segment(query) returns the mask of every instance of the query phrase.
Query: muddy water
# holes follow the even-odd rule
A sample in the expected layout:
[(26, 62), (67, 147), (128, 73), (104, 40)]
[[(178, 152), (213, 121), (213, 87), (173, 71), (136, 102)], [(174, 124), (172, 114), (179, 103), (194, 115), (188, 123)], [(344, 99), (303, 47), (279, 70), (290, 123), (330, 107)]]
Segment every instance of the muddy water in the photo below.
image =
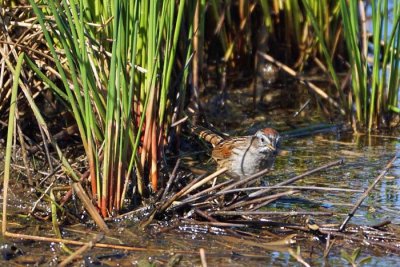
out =
[[(274, 170), (263, 179), (262, 184), (272, 185), (330, 162), (340, 159), (344, 159), (344, 164), (306, 177), (294, 184), (300, 186), (313, 186), (365, 190), (378, 175), (392, 157), (400, 152), (400, 139), (393, 135), (380, 134), (372, 136), (358, 135), (328, 127), (329, 118), (324, 117), (316, 106), (315, 99), (310, 95), (298, 95), (294, 92), (287, 92), (291, 88), (281, 88), (271, 96), (268, 92), (262, 92), (254, 105), (251, 92), (232, 93), (203, 99), (204, 105), (208, 120), (218, 129), (232, 134), (250, 133), (261, 127), (272, 126), (284, 133), (293, 133), (293, 130), (318, 125), (323, 129), (322, 133), (317, 133), (313, 130), (303, 131), (303, 136), (283, 138), (281, 149), (286, 152), (277, 158)], [(100, 242), (144, 248), (148, 250), (131, 252), (122, 250), (95, 248), (84, 254), (97, 258), (102, 262), (111, 266), (149, 266), (153, 264), (157, 266), (200, 266), (199, 249), (204, 248), (208, 266), (283, 266), (299, 264), (286, 247), (257, 245), (257, 238), (251, 243), (228, 237), (220, 228), (190, 223), (183, 219), (171, 218), (171, 222), (165, 227), (166, 223), (154, 223), (147, 232), (137, 228), (138, 220), (134, 215), (108, 223), (113, 232)], [(330, 211), (334, 215), (329, 217), (309, 216), (319, 224), (340, 224), (362, 193), (313, 190), (305, 190), (291, 197), (284, 198), (269, 205), (265, 210), (293, 211), (299, 210)], [(388, 220), (393, 224), (400, 224), (400, 160), (397, 160), (389, 171), (359, 208), (350, 223), (354, 225), (374, 225)], [(42, 266), (54, 266), (67, 256), (57, 243), (9, 240), (1, 240), (7, 245), (13, 244), (23, 251), (23, 255), (14, 258), (8, 261), (0, 260), (2, 266), (37, 263)], [(359, 246), (348, 243), (333, 246), (327, 258), (322, 258), (325, 246), (322, 242), (300, 236), (292, 247), (295, 252), (299, 248), (302, 258), (312, 265), (340, 266), (348, 263), (341, 257), (341, 248), (350, 254)], [(52, 233), (52, 225), (25, 216), (34, 202), (35, 195), (26, 200), (18, 199), (18, 195), (11, 194), (11, 203), (15, 203), (10, 212), (9, 221), (9, 231), (41, 235)], [(380, 249), (362, 246), (360, 259), (371, 255), (370, 266), (380, 265), (395, 266), (400, 264), (400, 256)], [(89, 240), (95, 236), (96, 232), (90, 225), (77, 224), (61, 228), (64, 237), (70, 239)], [(309, 98), (311, 104), (296, 117), (292, 116)], [(216, 167), (210, 162), (198, 163), (198, 168), (209, 170)], [(84, 260), (81, 256), (74, 264), (78, 266), (84, 266)], [(75, 251), (78, 247), (71, 246)], [(307, 218), (301, 218), (302, 223)], [(256, 233), (263, 235), (262, 231)]]

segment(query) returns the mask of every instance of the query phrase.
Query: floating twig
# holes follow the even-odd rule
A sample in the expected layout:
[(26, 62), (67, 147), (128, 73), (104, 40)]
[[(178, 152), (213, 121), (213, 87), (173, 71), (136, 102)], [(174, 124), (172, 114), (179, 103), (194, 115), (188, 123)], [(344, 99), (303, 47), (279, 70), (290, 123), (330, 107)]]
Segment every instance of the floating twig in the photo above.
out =
[[(299, 224), (289, 223), (284, 222), (280, 221), (279, 222), (270, 220), (257, 220), (235, 219), (229, 219), (231, 220), (227, 220), (227, 222), (234, 223), (239, 225), (242, 224), (246, 224), (247, 226), (266, 227), (264, 226), (270, 227), (274, 227), (278, 229), (286, 228), (289, 229), (301, 230), (305, 231), (306, 229), (307, 228)], [(276, 237), (278, 236), (280, 235), (276, 235)]]
[[(244, 223), (240, 224), (238, 223), (224, 222), (214, 221), (216, 222), (206, 221), (188, 220), (186, 219), (181, 221), (187, 224), (190, 224), (198, 226), (199, 225), (200, 225), (219, 227), (239, 228), (243, 228), (248, 227), (248, 224)], [(229, 230), (231, 229), (224, 229), (224, 231)]]
[(375, 186), (384, 176), (387, 172), (392, 166), (394, 162), (397, 158), (396, 154), (389, 162), (374, 181), (359, 199), (351, 211), (343, 222), (339, 228), (340, 233), (341, 232), (345, 229), (346, 225), (354, 215), (357, 210), (364, 200)]
[(92, 240), (87, 243), (70, 255), (59, 264), (58, 266), (61, 267), (67, 266), (69, 264), (78, 257), (80, 256), (88, 250), (90, 249), (98, 242), (102, 239), (104, 235), (102, 234), (97, 234)]
[[(324, 165), (314, 169), (308, 171), (300, 175), (294, 177), (286, 181), (276, 184), (276, 186), (281, 186), (290, 184), (307, 176), (313, 174), (322, 170), (324, 170), (334, 166), (343, 164), (344, 162), (343, 158)], [(272, 189), (264, 189), (255, 192), (249, 195), (250, 198), (256, 197), (260, 195), (270, 191)]]
[(276, 198), (268, 199), (264, 201), (259, 203), (258, 205), (252, 206), (247, 209), (249, 211), (255, 211), (259, 209), (267, 206), (271, 203), (278, 200), (280, 198), (278, 197)]
[(326, 191), (350, 192), (361, 193), (365, 191), (361, 190), (344, 188), (328, 187), (308, 186), (281, 186), (277, 185), (275, 186), (254, 187), (241, 188), (233, 189), (223, 192), (217, 192), (216, 195), (220, 195), (224, 194), (240, 192), (247, 191), (259, 190), (270, 189), (288, 189), (305, 190)]
[(291, 195), (296, 193), (299, 192), (294, 190), (290, 190), (288, 191), (287, 191), (279, 193), (258, 198), (246, 201), (245, 200), (237, 202), (223, 209), (223, 210), (227, 211), (228, 210), (232, 210), (236, 208), (247, 206), (249, 205), (267, 201), (273, 200), (273, 201), (283, 196)]
[[(168, 251), (172, 253), (189, 254), (196, 254), (192, 251), (186, 250), (175, 250), (158, 248), (144, 247), (138, 247), (122, 245), (118, 245), (105, 243), (95, 243), (93, 247), (112, 249), (116, 249), (130, 251), (149, 252), (156, 253), (156, 252), (160, 253), (164, 253)], [(4, 236), (18, 239), (29, 240), (54, 243), (63, 243), (73, 245), (83, 246), (87, 244), (87, 242), (85, 242), (69, 239), (54, 238), (50, 237), (42, 236), (38, 236), (25, 234), (21, 234), (9, 232), (5, 231)]]
[(302, 137), (307, 136), (324, 133), (332, 132), (336, 132), (344, 128), (342, 125), (338, 124), (334, 124), (318, 123), (320, 124), (311, 125), (307, 127), (298, 128), (296, 129), (283, 132), (282, 135), (285, 139)]
[(356, 236), (344, 233), (333, 231), (327, 231), (320, 229), (320, 232), (324, 234), (329, 234), (333, 236), (336, 236), (341, 237), (345, 239), (349, 239), (355, 241), (357, 241), (363, 243), (367, 245), (372, 245), (385, 248), (386, 249), (393, 252), (400, 253), (400, 245), (399, 243), (395, 244), (391, 243), (381, 242), (369, 239), (367, 240), (366, 238), (360, 237), (359, 238), (359, 233), (356, 233), (358, 236)]
[(380, 222), (376, 224), (369, 226), (375, 229), (378, 229), (388, 225), (392, 223), (391, 222), (390, 220), (387, 220)]
[[(224, 223), (220, 224), (222, 222), (220, 222), (214, 218), (204, 211), (197, 209), (195, 209), (195, 212), (202, 217), (213, 223), (219, 223), (221, 227)], [(241, 236), (233, 230), (231, 229), (226, 229), (226, 233), (227, 232), (235, 236)]]
[(331, 216), (334, 214), (331, 212), (320, 212), (300, 211), (291, 211), (287, 212), (275, 211), (224, 211), (220, 210), (222, 211), (215, 211), (210, 214), (229, 216), (238, 216), (247, 215), (245, 216), (254, 215), (258, 215), (277, 216), (275, 215), (284, 216), (301, 216), (305, 215), (320, 216)]

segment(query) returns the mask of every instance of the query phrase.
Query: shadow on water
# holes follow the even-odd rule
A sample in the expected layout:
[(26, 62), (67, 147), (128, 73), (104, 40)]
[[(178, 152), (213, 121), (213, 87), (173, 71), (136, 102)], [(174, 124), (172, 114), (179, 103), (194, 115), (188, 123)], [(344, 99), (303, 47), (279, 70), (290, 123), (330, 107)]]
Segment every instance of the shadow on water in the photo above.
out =
[[(298, 181), (293, 185), (333, 188), (355, 189), (365, 191), (391, 158), (399, 151), (400, 141), (398, 137), (381, 134), (377, 135), (357, 135), (328, 126), (329, 118), (322, 116), (315, 99), (309, 94), (298, 94), (298, 89), (285, 86), (276, 89), (259, 93), (254, 103), (252, 90), (240, 90), (208, 97), (206, 92), (202, 100), (208, 121), (217, 129), (233, 134), (251, 133), (262, 127), (269, 126), (275, 127), (284, 135), (296, 129), (308, 127), (312, 125), (326, 125), (326, 132), (315, 134), (314, 130), (300, 137), (285, 138), (280, 146), (285, 153), (277, 158), (274, 169), (260, 182), (265, 185), (273, 185), (307, 171), (338, 159), (344, 159), (344, 164), (306, 177)], [(208, 266), (285, 266), (299, 262), (293, 256), (298, 248), (303, 259), (312, 265), (338, 266), (347, 263), (341, 255), (341, 248), (350, 254), (360, 245), (347, 242), (334, 244), (327, 258), (323, 258), (325, 243), (298, 233), (295, 239), (297, 243), (291, 245), (292, 250), (282, 243), (257, 243), (257, 236), (271, 233), (269, 228), (253, 231), (254, 236), (245, 240), (229, 235), (219, 227), (186, 220), (180, 217), (169, 218), (168, 222), (158, 221), (151, 225), (148, 232), (138, 229), (139, 218), (134, 214), (127, 217), (109, 222), (112, 234), (103, 238), (102, 242), (127, 245), (146, 249), (133, 252), (123, 251), (110, 248), (106, 250), (97, 248), (91, 250), (89, 255), (93, 261), (98, 260), (111, 266), (131, 266), (135, 264), (148, 267), (151, 262), (157, 266), (177, 266), (200, 265), (199, 250), (204, 248)], [(294, 218), (292, 222), (312, 220), (319, 224), (338, 226), (344, 219), (362, 193), (358, 192), (349, 192), (313, 190), (304, 190), (294, 195), (283, 198), (266, 206), (263, 210), (270, 211), (289, 211), (304, 210), (333, 212), (331, 217), (305, 216)], [(386, 175), (369, 195), (351, 220), (352, 225), (375, 225), (388, 220), (394, 225), (400, 223), (400, 160), (397, 160)], [(8, 247), (14, 245), (25, 253), (12, 261), (16, 264), (34, 264), (55, 266), (58, 262), (66, 257), (59, 245), (21, 240), (12, 244), (5, 242)], [(51, 225), (41, 223), (33, 218), (26, 216), (35, 199), (32, 195), (26, 200), (15, 194), (11, 194), (11, 212), (9, 226), (9, 231), (41, 235), (52, 231)], [(396, 265), (400, 260), (400, 256), (385, 252), (380, 248), (361, 246), (361, 258), (371, 256), (370, 265)], [(89, 240), (96, 236), (96, 231), (90, 231), (90, 225), (76, 224), (62, 228), (63, 237), (71, 239), (83, 238)], [(216, 167), (211, 161), (200, 162), (193, 156), (191, 160), (198, 169), (209, 170)], [(210, 158), (207, 149), (200, 153), (191, 153), (189, 145), (183, 153), (187, 155), (199, 155), (203, 158)], [(293, 116), (307, 101), (311, 102), (297, 117)], [(3, 245), (3, 259), (0, 263), (8, 265), (4, 255), (7, 250)], [(85, 253), (82, 260), (87, 260), (86, 266), (91, 266)], [(277, 240), (281, 240), (283, 235), (275, 234)], [(44, 212), (49, 207), (43, 206)]]

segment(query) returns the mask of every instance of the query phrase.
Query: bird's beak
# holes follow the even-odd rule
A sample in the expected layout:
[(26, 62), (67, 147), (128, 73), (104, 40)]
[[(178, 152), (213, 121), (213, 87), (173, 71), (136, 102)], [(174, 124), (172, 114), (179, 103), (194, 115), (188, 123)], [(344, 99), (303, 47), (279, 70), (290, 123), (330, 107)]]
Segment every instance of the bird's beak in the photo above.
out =
[(269, 148), (268, 149), (272, 151), (272, 152), (276, 151), (276, 147), (273, 146), (269, 144), (265, 145)]

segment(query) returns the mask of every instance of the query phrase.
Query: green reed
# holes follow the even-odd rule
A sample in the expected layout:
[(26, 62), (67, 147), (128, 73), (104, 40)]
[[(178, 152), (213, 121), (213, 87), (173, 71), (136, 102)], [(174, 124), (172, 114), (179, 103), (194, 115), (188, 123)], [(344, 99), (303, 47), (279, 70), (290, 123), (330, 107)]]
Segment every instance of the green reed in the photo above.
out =
[(6, 231), (7, 225), (7, 201), (8, 197), (7, 196), (10, 177), (11, 163), (13, 137), (14, 127), (15, 127), (16, 113), (15, 113), (17, 105), (18, 87), (22, 66), (24, 55), (22, 52), (18, 58), (18, 59), (14, 74), (13, 81), (14, 79), (13, 87), (11, 93), (11, 100), (10, 105), (8, 122), (7, 137), (5, 155), (5, 160), (3, 182), (3, 201), (2, 208), (3, 212), (2, 217), (2, 234), (4, 235)]
[[(43, 1), (47, 9), (40, 8), (34, 0), (30, 1), (42, 29), (64, 88), (58, 88), (55, 84), (48, 80), (29, 58), (27, 60), (32, 69), (49, 85), (73, 114), (76, 121), (84, 148), (87, 156), (93, 197), (97, 202), (103, 216), (108, 216), (122, 207), (128, 185), (133, 181), (139, 194), (144, 194), (150, 184), (153, 191), (159, 188), (158, 170), (161, 150), (168, 135), (174, 105), (183, 105), (183, 101), (177, 101), (173, 92), (180, 90), (178, 86), (172, 87), (173, 79), (184, 73), (187, 79), (187, 69), (178, 69), (176, 63), (178, 45), (191, 36), (182, 36), (182, 23), (186, 9), (185, 1), (79, 1)], [(51, 20), (46, 19), (46, 15), (51, 15)], [(181, 84), (186, 84), (186, 80), (181, 79)]]
[[(329, 75), (329, 79), (335, 90), (327, 92), (333, 97), (339, 99), (348, 121), (352, 123), (355, 130), (369, 130), (389, 126), (398, 118), (400, 109), (398, 104), (399, 84), (399, 30), (400, 3), (396, 1), (382, 0), (366, 1), (330, 1), (324, 0), (282, 1), (276, 0), (252, 2), (246, 0), (242, 0), (237, 3), (231, 3), (211, 1), (208, 16), (215, 21), (215, 25), (219, 30), (218, 35), (222, 51), (221, 56), (226, 61), (233, 61), (239, 57), (243, 57), (243, 51), (238, 48), (237, 44), (247, 44), (240, 47), (246, 47), (244, 54), (248, 55), (252, 51), (261, 47), (253, 47), (246, 36), (264, 34), (268, 35), (268, 43), (267, 50), (270, 54), (301, 73), (307, 64), (311, 63)], [(236, 20), (232, 19), (233, 14), (242, 14), (241, 6), (249, 6), (247, 16), (237, 15)], [(257, 10), (261, 10), (263, 25), (258, 24), (254, 18)], [(366, 12), (368, 3), (372, 11), (372, 17), (367, 19)], [(342, 74), (350, 74), (351, 82), (347, 83)], [(372, 31), (367, 33), (367, 23), (372, 24)], [(265, 32), (260, 31), (259, 27), (265, 27)], [(249, 23), (252, 27), (240, 27)], [(331, 109), (332, 114), (338, 112)]]
[[(362, 125), (366, 125), (370, 132), (373, 128), (382, 126), (383, 121), (389, 119), (386, 123), (390, 124), (390, 119), (396, 110), (391, 107), (398, 107), (398, 98), (400, 83), (399, 57), (400, 41), (400, 4), (394, 1), (390, 17), (389, 14), (389, 1), (385, 0), (371, 1), (372, 16), (371, 21), (372, 26), (371, 39), (367, 35), (365, 22), (361, 21), (364, 6), (355, 2), (348, 2), (341, 0), (341, 12), (343, 20), (344, 32), (352, 76), (352, 81), (351, 85), (353, 97), (355, 102), (355, 110), (358, 122)], [(370, 56), (367, 50), (369, 45), (372, 49), (372, 55)], [(391, 17), (391, 22), (392, 30), (388, 31)]]

